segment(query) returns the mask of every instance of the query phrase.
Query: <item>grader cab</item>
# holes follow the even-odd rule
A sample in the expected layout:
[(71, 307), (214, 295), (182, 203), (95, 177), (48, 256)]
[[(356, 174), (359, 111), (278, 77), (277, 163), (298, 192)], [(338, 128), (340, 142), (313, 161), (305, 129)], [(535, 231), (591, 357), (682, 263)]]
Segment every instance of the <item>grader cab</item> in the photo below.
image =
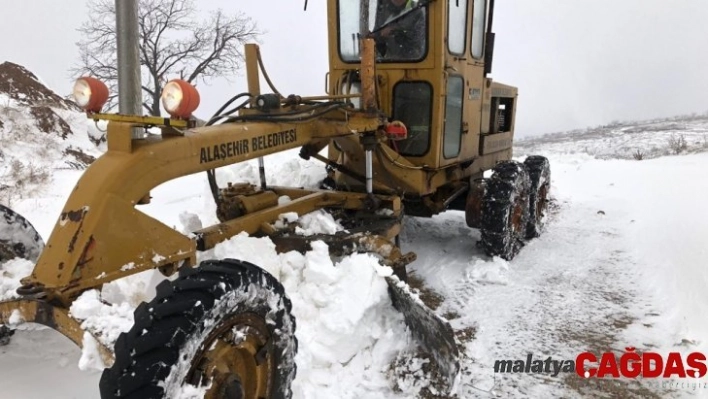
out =
[[(166, 84), (161, 101), (171, 118), (100, 113), (108, 93), (104, 84), (88, 76), (76, 82), (74, 97), (92, 119), (107, 121), (108, 151), (86, 170), (63, 209), (46, 245), (27, 220), (4, 206), (0, 210), (0, 262), (19, 256), (37, 262), (32, 273), (22, 280), (15, 299), (0, 303), (0, 332), (7, 337), (18, 322), (37, 322), (58, 330), (82, 347), (88, 333), (68, 311), (73, 301), (88, 290), (100, 289), (105, 283), (153, 268), (178, 277), (157, 286), (157, 297), (135, 309), (135, 325), (113, 342), (98, 341), (106, 366), (101, 383), (101, 398), (168, 398), (183, 384), (207, 386), (206, 397), (286, 398), (295, 374), (295, 324), (287, 294), (279, 282), (258, 266), (232, 259), (206, 261), (196, 266), (196, 254), (242, 232), (272, 239), (279, 251), (307, 251), (314, 240), (326, 242), (334, 256), (371, 251), (395, 272), (388, 280), (393, 304), (402, 312), (413, 334), (433, 358), (451, 388), (459, 369), (457, 344), (450, 325), (415, 298), (406, 282), (406, 265), (415, 260), (415, 253), (402, 253), (398, 238), (405, 215), (430, 216), (448, 210), (463, 210), (469, 226), (481, 229), (481, 245), (489, 255), (512, 259), (527, 240), (540, 234), (551, 178), (547, 159), (531, 156), (523, 163), (511, 161), (517, 89), (490, 79), (494, 37), (492, 30), (494, 0), (328, 0), (330, 65), (325, 96), (282, 96), (264, 74), (272, 92), (262, 94), (259, 70), (265, 72), (257, 45), (246, 45), (248, 92), (235, 96), (203, 125), (191, 117), (199, 102), (196, 89), (179, 79)], [(140, 206), (150, 201), (150, 191), (163, 182), (205, 171), (221, 223), (184, 235), (141, 212)], [(236, 182), (220, 188), (215, 180), (218, 168), (297, 148), (302, 158), (322, 160), (329, 173), (319, 190), (268, 185), (262, 161), (259, 186)], [(304, 214), (320, 209), (337, 214), (347, 231), (307, 238), (274, 223), (285, 212)], [(133, 134), (148, 127), (160, 127), (161, 135)], [(240, 106), (227, 107), (242, 98)]]

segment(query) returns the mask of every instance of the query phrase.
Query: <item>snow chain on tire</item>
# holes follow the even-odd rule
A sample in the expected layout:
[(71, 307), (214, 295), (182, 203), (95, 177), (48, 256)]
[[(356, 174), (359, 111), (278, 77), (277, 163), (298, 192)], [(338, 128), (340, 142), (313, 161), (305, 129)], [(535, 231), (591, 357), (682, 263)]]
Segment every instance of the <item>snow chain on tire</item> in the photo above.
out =
[(486, 181), (486, 191), (483, 198), (480, 230), (481, 234), (481, 245), (488, 256), (498, 256), (510, 261), (516, 255), (524, 244), (528, 218), (530, 180), (524, 165), (514, 161), (504, 161), (494, 167), (492, 176)]
[[(157, 295), (151, 302), (142, 304), (135, 310), (135, 322), (130, 331), (121, 334), (115, 345), (115, 362), (112, 367), (104, 370), (100, 383), (101, 398), (159, 398), (170, 397), (186, 382), (194, 384), (209, 384), (200, 377), (209, 370), (222, 370), (207, 362), (205, 367), (196, 364), (195, 359), (223, 360), (227, 367), (225, 388), (211, 393), (210, 397), (241, 397), (246, 386), (252, 387), (255, 376), (232, 372), (247, 363), (253, 367), (268, 367), (260, 387), (269, 386), (267, 398), (287, 399), (291, 397), (290, 385), (296, 374), (295, 355), (297, 351), (297, 341), (295, 337), (295, 319), (291, 314), (292, 304), (285, 295), (283, 286), (272, 276), (258, 267), (249, 263), (231, 259), (205, 261), (197, 268), (182, 268), (178, 279), (172, 282), (164, 281), (157, 286)], [(249, 348), (260, 346), (256, 354), (235, 365), (230, 350), (241, 346)], [(259, 325), (267, 332), (258, 334), (266, 342), (254, 346), (249, 335), (256, 335), (258, 328), (251, 325)], [(209, 355), (220, 348), (229, 356)], [(216, 378), (225, 375), (218, 371), (213, 371)], [(238, 324), (233, 320), (246, 320), (245, 324)]]
[(551, 178), (550, 165), (548, 159), (542, 156), (528, 156), (524, 162), (530, 178), (529, 213), (529, 218), (526, 231), (526, 238), (529, 239), (539, 237), (542, 231), (546, 212), (548, 204)]

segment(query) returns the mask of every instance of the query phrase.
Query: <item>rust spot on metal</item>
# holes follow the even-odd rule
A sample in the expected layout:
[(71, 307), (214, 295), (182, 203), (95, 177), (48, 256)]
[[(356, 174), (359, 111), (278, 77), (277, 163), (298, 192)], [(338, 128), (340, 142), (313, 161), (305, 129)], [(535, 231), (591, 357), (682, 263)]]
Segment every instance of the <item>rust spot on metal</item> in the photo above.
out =
[(78, 238), (78, 234), (80, 233), (81, 229), (81, 225), (79, 225), (79, 227), (73, 235), (68, 247), (68, 252), (72, 254), (75, 246), (75, 244)]
[(61, 214), (61, 218), (64, 220), (68, 219), (73, 222), (77, 222), (81, 221), (86, 213), (86, 209), (80, 209), (82, 210), (71, 211), (65, 212)]
[(70, 253), (72, 253), (75, 247), (76, 242), (78, 238), (78, 236), (82, 230), (83, 223), (83, 219), (82, 218), (69, 244), (68, 251)]
[(73, 252), (75, 244), (77, 240), (83, 224), (84, 218), (88, 211), (87, 206), (79, 210), (64, 212), (61, 215), (60, 220), (60, 224), (63, 226), (68, 220), (79, 224), (69, 244), (68, 248), (68, 252), (71, 253)]
[(511, 228), (514, 233), (518, 232), (522, 230), (522, 223), (524, 214), (523, 199), (519, 196), (514, 203), (514, 208), (512, 209), (511, 222)]
[(90, 236), (87, 243), (84, 248), (81, 255), (76, 265), (80, 267), (93, 260), (93, 256), (91, 255), (96, 246), (96, 242), (92, 235)]

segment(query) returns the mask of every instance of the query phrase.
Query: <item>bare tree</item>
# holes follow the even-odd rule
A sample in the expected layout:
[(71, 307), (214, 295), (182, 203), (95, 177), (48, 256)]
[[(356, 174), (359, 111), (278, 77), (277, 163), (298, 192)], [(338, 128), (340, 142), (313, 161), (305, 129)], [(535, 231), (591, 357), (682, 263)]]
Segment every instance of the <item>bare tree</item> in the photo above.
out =
[[(243, 43), (256, 40), (261, 33), (253, 20), (241, 13), (226, 15), (221, 9), (211, 13), (209, 18), (200, 20), (192, 0), (139, 0), (139, 13), (138, 18), (140, 42), (139, 47), (142, 70), (143, 106), (149, 114), (157, 116), (161, 115), (160, 96), (163, 85), (170, 79), (178, 77), (195, 84), (199, 80), (232, 75), (239, 69), (243, 61)], [(111, 89), (110, 105), (115, 107), (117, 94), (117, 52), (116, 47), (115, 0), (90, 0), (88, 4), (90, 20), (77, 29), (84, 38), (77, 43), (80, 53), (80, 64), (70, 71), (75, 76), (90, 75), (104, 81)]]

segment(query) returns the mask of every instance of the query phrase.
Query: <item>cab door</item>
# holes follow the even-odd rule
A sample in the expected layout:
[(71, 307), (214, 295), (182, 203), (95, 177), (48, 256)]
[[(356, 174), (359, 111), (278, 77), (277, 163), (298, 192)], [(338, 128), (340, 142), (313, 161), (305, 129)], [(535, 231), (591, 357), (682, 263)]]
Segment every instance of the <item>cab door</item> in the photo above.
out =
[[(478, 155), (479, 137), (481, 130), (481, 116), (483, 103), (484, 65), (483, 55), (478, 42), (480, 36), (483, 44), (484, 28), (484, 17), (481, 21), (481, 27), (477, 27), (475, 18), (480, 12), (484, 15), (484, 0), (445, 0), (447, 10), (445, 86), (444, 124), (443, 131), (441, 165), (449, 164), (471, 159)], [(477, 6), (477, 14), (473, 8)]]

